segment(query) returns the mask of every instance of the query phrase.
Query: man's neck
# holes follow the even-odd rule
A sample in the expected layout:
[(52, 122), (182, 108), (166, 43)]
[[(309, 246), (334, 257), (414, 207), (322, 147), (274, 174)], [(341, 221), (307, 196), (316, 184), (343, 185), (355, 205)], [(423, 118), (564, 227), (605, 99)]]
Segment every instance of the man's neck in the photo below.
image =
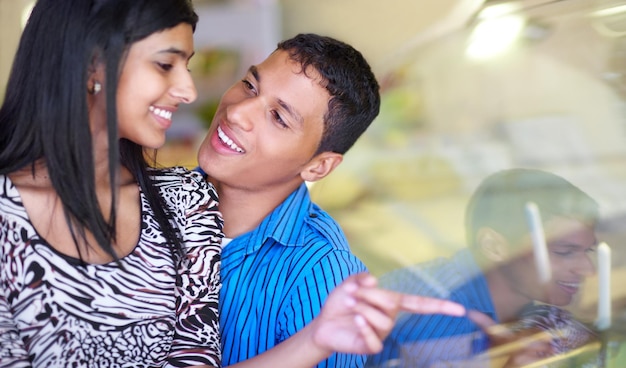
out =
[(491, 297), (494, 304), (494, 307), (500, 323), (506, 323), (518, 319), (520, 313), (525, 306), (532, 302), (532, 300), (516, 291), (511, 288), (506, 276), (501, 273), (497, 270), (493, 270), (486, 273), (486, 277)]
[(277, 207), (300, 185), (291, 184), (288, 186), (274, 187), (258, 190), (229, 186), (222, 183), (212, 181), (217, 189), (219, 196), (219, 207), (224, 219), (224, 232), (226, 237), (235, 238), (254, 229)]

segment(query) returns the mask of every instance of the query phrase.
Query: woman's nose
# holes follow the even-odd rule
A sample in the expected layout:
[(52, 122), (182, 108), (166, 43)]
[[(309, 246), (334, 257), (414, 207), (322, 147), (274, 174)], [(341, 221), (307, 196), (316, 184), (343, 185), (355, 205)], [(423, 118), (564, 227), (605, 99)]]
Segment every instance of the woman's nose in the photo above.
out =
[(189, 72), (187, 70), (186, 73), (182, 73), (179, 79), (171, 89), (170, 94), (181, 102), (187, 104), (194, 102), (197, 98), (197, 91), (194, 83)]

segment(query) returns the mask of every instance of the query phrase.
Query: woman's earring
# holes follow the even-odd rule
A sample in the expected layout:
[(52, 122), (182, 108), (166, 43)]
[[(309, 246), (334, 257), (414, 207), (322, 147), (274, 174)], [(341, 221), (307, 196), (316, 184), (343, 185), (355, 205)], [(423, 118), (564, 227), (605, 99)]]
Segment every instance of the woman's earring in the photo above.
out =
[(99, 82), (95, 81), (92, 88), (89, 92), (94, 95), (98, 94), (101, 91), (102, 87), (102, 86)]

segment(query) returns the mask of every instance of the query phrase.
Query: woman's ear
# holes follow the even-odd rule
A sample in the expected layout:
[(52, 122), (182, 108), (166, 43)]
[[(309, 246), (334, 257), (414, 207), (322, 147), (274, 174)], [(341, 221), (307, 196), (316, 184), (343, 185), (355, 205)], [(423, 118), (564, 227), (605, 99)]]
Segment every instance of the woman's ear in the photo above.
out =
[(104, 64), (98, 62), (95, 56), (88, 70), (89, 76), (87, 80), (87, 84), (86, 89), (88, 93), (94, 95), (99, 93), (104, 83), (105, 75), (105, 71)]
[(335, 169), (343, 160), (343, 155), (335, 152), (322, 152), (313, 158), (303, 169), (300, 174), (304, 181), (313, 182), (317, 181), (325, 177)]
[(476, 237), (476, 242), (478, 250), (484, 258), (494, 263), (499, 263), (508, 260), (510, 255), (510, 251), (508, 241), (499, 233), (493, 229), (488, 227), (483, 227), (478, 230)]

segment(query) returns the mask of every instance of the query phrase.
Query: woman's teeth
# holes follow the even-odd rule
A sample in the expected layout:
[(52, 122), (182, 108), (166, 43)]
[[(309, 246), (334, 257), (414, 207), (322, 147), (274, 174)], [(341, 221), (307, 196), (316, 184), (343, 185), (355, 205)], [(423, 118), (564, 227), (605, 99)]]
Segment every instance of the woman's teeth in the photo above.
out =
[(153, 107), (155, 106), (150, 106), (149, 109), (151, 112), (159, 116), (168, 120), (171, 120), (172, 116), (172, 112), (170, 111), (158, 108)]

